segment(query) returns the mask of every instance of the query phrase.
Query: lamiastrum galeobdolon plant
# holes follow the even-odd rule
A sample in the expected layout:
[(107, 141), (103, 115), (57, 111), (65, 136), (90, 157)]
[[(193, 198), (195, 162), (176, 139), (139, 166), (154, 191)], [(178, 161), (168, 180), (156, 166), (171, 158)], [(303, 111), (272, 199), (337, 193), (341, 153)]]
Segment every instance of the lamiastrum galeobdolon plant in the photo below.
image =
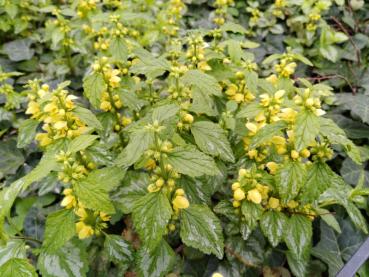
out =
[[(340, 227), (331, 208), (341, 205), (358, 230), (368, 233), (366, 221), (360, 210), (369, 191), (361, 183), (353, 189), (329, 165), (337, 151), (343, 152), (357, 164), (361, 163), (360, 151), (336, 123), (324, 115), (334, 99), (333, 89), (325, 84), (313, 83), (303, 78), (293, 78), (298, 64), (313, 65), (296, 50), (273, 54), (259, 64), (250, 50), (259, 45), (244, 38), (249, 31), (228, 19), (228, 8), (236, 4), (231, 0), (214, 0), (213, 28), (186, 30), (183, 18), (187, 8), (183, 1), (173, 0), (157, 3), (153, 1), (75, 1), (72, 5), (32, 6), (45, 14), (44, 27), (49, 35), (38, 42), (52, 51), (47, 55), (49, 78), (27, 79), (20, 94), (7, 80), (19, 72), (0, 72), (1, 92), (6, 98), (4, 109), (11, 110), (24, 108), (27, 118), (19, 124), (18, 147), (27, 148), (34, 139), (42, 155), (40, 162), (29, 172), (2, 189), (0, 195), (0, 235), (3, 246), (0, 251), (0, 276), (37, 276), (36, 270), (43, 276), (99, 276), (108, 272), (113, 276), (136, 273), (141, 276), (178, 276), (183, 273), (187, 274), (185, 257), (195, 260), (204, 254), (213, 255), (219, 260), (203, 274), (218, 276), (259, 275), (262, 269), (265, 276), (287, 260), (289, 270), (296, 276), (309, 275), (314, 222), (322, 221), (339, 232)], [(18, 214), (38, 197), (42, 199), (38, 207), (47, 210), (43, 239), (28, 237), (23, 225), (25, 217)], [(319, 12), (328, 9), (328, 1), (318, 1), (326, 6), (315, 4), (309, 6), (307, 29), (314, 34)], [(274, 16), (283, 18), (284, 1), (277, 1), (272, 8)], [(16, 9), (17, 4), (5, 3), (5, 11), (11, 17), (10, 9)], [(32, 200), (21, 201), (28, 191), (33, 195)], [(256, 18), (256, 7), (250, 6), (247, 10)], [(12, 26), (22, 32), (17, 19), (6, 30)], [(266, 249), (260, 258), (259, 253), (258, 248)]]

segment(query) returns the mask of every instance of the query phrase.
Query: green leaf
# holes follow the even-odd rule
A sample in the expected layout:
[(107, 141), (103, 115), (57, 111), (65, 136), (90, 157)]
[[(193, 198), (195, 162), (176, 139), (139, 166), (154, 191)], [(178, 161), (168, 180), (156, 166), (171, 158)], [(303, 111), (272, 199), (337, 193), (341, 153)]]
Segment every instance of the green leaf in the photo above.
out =
[(157, 120), (160, 123), (176, 115), (179, 110), (179, 106), (175, 104), (166, 104), (168, 105), (164, 105), (154, 108), (152, 115), (152, 119), (153, 121)]
[(91, 172), (89, 174), (85, 180), (89, 183), (93, 184), (97, 186), (101, 186), (105, 191), (110, 191), (117, 187), (121, 182), (121, 181), (124, 177), (126, 172), (125, 170), (117, 167), (103, 167), (105, 168), (98, 169)]
[(110, 261), (112, 261), (118, 265), (122, 263), (129, 263), (132, 261), (133, 251), (129, 243), (124, 240), (121, 236), (115, 235), (106, 235), (105, 238), (104, 246), (104, 250), (107, 254), (108, 257)]
[(187, 145), (188, 146), (174, 148), (172, 152), (168, 153), (167, 162), (172, 165), (174, 169), (180, 173), (193, 177), (197, 177), (205, 174), (210, 175), (218, 175), (219, 171), (213, 159), (199, 151), (194, 147)]
[(346, 158), (343, 162), (340, 170), (340, 174), (347, 183), (351, 185), (355, 185), (355, 187), (358, 183), (358, 180), (360, 180), (362, 173), (364, 176), (364, 184), (367, 185), (369, 184), (369, 172), (364, 170), (364, 167), (353, 162), (350, 158)]
[(298, 113), (294, 129), (295, 139), (295, 148), (299, 151), (306, 147), (310, 144), (315, 141), (316, 136), (318, 135), (320, 130), (319, 117), (312, 112), (307, 110), (303, 110)]
[(117, 157), (115, 162), (118, 166), (126, 168), (138, 161), (142, 155), (154, 142), (154, 137), (153, 133), (149, 130), (144, 129), (133, 133), (130, 138), (129, 144), (126, 147)]
[(106, 89), (106, 85), (102, 74), (103, 73), (95, 72), (94, 73), (88, 76), (83, 80), (83, 84), (84, 94), (90, 102), (95, 108), (100, 108), (100, 101), (102, 94)]
[(135, 202), (132, 215), (133, 219), (134, 225), (139, 235), (145, 246), (146, 246), (150, 249), (154, 249), (158, 245), (162, 238), (166, 230), (166, 225), (167, 225), (172, 214), (172, 208), (167, 196), (165, 196), (163, 192), (160, 191), (155, 193), (149, 193), (144, 196)]
[(23, 120), (18, 130), (18, 134), (17, 145), (18, 148), (23, 148), (31, 143), (35, 136), (37, 128), (39, 124), (38, 120), (32, 119)]
[(85, 250), (81, 244), (73, 241), (67, 243), (64, 247), (60, 248), (54, 253), (41, 252), (39, 257), (37, 266), (41, 273), (43, 277), (85, 277), (88, 270), (88, 265), (87, 260), (88, 256)]
[(132, 212), (133, 208), (135, 202), (144, 196), (147, 192), (147, 188), (150, 182), (148, 174), (141, 172), (132, 171), (128, 171), (123, 181), (123, 186), (121, 186), (117, 192), (115, 192), (112, 198), (116, 207), (120, 209), (123, 213), (127, 214)]
[(268, 64), (282, 57), (284, 55), (280, 54), (273, 54), (267, 57), (267, 58), (263, 60), (262, 64)]
[(163, 74), (166, 71), (170, 70), (170, 64), (166, 59), (162, 58), (155, 58), (151, 53), (146, 50), (142, 48), (137, 48), (133, 51), (138, 57), (139, 58), (139, 62), (133, 65), (130, 69), (133, 73), (141, 74), (145, 74), (148, 77), (152, 79)]
[(73, 111), (73, 114), (79, 118), (81, 119), (81, 121), (88, 125), (90, 127), (94, 128), (98, 130), (102, 130), (103, 128), (103, 127), (100, 122), (92, 112), (88, 109), (81, 107), (77, 106)]
[(113, 38), (109, 44), (109, 51), (112, 56), (116, 61), (121, 62), (125, 62), (127, 58), (128, 54), (128, 49), (126, 44), (124, 40), (124, 38), (118, 37), (114, 38)]
[(211, 116), (213, 116), (218, 115), (218, 111), (217, 111), (214, 99), (209, 95), (206, 94), (201, 91), (196, 87), (195, 87), (192, 92), (193, 96), (193, 100), (192, 104), (190, 108), (190, 111), (200, 114), (205, 114)]
[(4, 246), (0, 246), (0, 266), (7, 262), (8, 261), (13, 258), (23, 258), (25, 259), (27, 257), (26, 252), (26, 245), (24, 241), (19, 239), (15, 240), (9, 240)]
[(183, 177), (179, 179), (179, 185), (186, 193), (186, 197), (189, 199), (190, 203), (199, 204), (210, 204), (211, 202), (211, 196), (213, 192), (212, 187), (214, 185), (212, 181), (210, 184), (194, 178), (183, 176)]
[(237, 115), (237, 118), (246, 118), (251, 119), (258, 115), (259, 113), (263, 111), (263, 109), (261, 105), (257, 102), (252, 102), (252, 103), (245, 105), (241, 106), (240, 110)]
[(270, 210), (272, 211), (268, 211), (263, 214), (260, 220), (260, 226), (263, 233), (268, 239), (270, 243), (273, 247), (276, 247), (280, 242), (283, 237), (283, 233), (285, 229), (287, 226), (287, 222), (288, 218), (282, 213), (277, 211), (274, 211)]
[(216, 79), (212, 76), (202, 72), (203, 71), (197, 70), (188, 70), (181, 78), (181, 80), (185, 85), (197, 87), (200, 91), (206, 95), (211, 95), (220, 96), (222, 95), (221, 88)]
[(19, 166), (21, 166), (24, 162), (24, 157), (21, 151), (17, 148), (15, 140), (9, 140), (7, 141), (1, 141), (0, 148), (0, 177), (1, 179), (5, 176), (9, 174), (15, 174)]
[(139, 250), (137, 256), (137, 261), (138, 269), (141, 275), (145, 277), (162, 277), (166, 276), (166, 274), (170, 272), (174, 266), (176, 261), (175, 254), (170, 245), (163, 239), (154, 250), (150, 250), (144, 247)]
[(320, 162), (315, 162), (307, 168), (307, 175), (306, 182), (302, 188), (302, 195), (300, 196), (302, 200), (307, 203), (310, 203), (318, 199), (321, 193), (325, 191), (332, 183), (332, 177), (334, 174), (333, 172), (327, 164)]
[(333, 144), (338, 144), (343, 146), (345, 151), (352, 160), (359, 164), (361, 163), (360, 151), (359, 150), (353, 143), (352, 141), (347, 138), (345, 132), (338, 126), (336, 124), (333, 120), (326, 118), (319, 117), (320, 124), (321, 126), (320, 131), (323, 136), (327, 137), (329, 141)]
[(72, 140), (68, 146), (68, 151), (75, 153), (79, 151), (84, 150), (93, 144), (98, 137), (99, 136), (93, 135), (80, 135)]
[(274, 136), (280, 135), (283, 129), (287, 128), (287, 123), (284, 121), (278, 121), (267, 125), (259, 130), (252, 138), (250, 145), (251, 149), (259, 146), (264, 143), (268, 142)]
[(114, 207), (110, 199), (107, 188), (104, 183), (98, 183), (92, 182), (86, 179), (80, 182), (79, 182), (74, 185), (75, 192), (79, 200), (85, 207), (97, 211), (101, 211), (112, 215), (115, 211)]
[(218, 156), (225, 161), (234, 162), (234, 156), (231, 147), (227, 138), (226, 133), (218, 124), (213, 123), (209, 121), (200, 121), (193, 123), (191, 127), (191, 131), (195, 139), (196, 144), (198, 145), (201, 150), (208, 154), (212, 156)]
[(276, 184), (280, 195), (283, 202), (286, 203), (290, 200), (294, 199), (298, 194), (304, 182), (306, 173), (305, 170), (304, 165), (298, 162), (287, 162), (282, 166), (280, 167), (277, 173), (276, 178)]
[(72, 209), (62, 209), (51, 214), (47, 217), (44, 237), (43, 246), (48, 252), (53, 252), (61, 247), (74, 236), (76, 232), (75, 225), (75, 217), (74, 213)]
[(221, 30), (224, 32), (228, 32), (239, 33), (243, 34), (247, 32), (245, 28), (242, 25), (238, 24), (229, 21), (227, 22), (221, 26)]
[(12, 258), (0, 267), (0, 276), (7, 277), (37, 277), (36, 271), (35, 270), (33, 266), (29, 263), (27, 259)]
[(344, 263), (341, 256), (341, 252), (338, 240), (332, 228), (331, 228), (325, 223), (321, 220), (320, 229), (320, 240), (318, 244), (312, 249), (312, 255), (316, 257), (325, 262), (328, 266), (329, 272), (329, 276), (334, 277), (340, 270), (344, 265)]
[(187, 245), (198, 249), (207, 254), (215, 254), (221, 260), (223, 256), (223, 250), (224, 246), (222, 230), (219, 220), (207, 206), (203, 205), (197, 205), (195, 204), (186, 209), (181, 210), (181, 216), (180, 220), (181, 224), (180, 236), (183, 242)]
[(31, 48), (32, 40), (27, 38), (25, 39), (19, 39), (5, 43), (3, 45), (3, 49), (4, 53), (8, 55), (9, 59), (16, 62), (26, 60), (30, 60), (33, 56), (35, 51)]
[(332, 228), (338, 233), (341, 233), (341, 229), (339, 224), (335, 216), (335, 214), (331, 213), (329, 210), (321, 208), (314, 208), (317, 213), (324, 222)]
[(257, 226), (258, 221), (262, 215), (263, 214), (263, 210), (261, 205), (248, 201), (242, 201), (242, 205), (241, 208), (242, 214), (244, 217), (246, 224), (250, 227), (251, 231)]
[(294, 214), (288, 219), (286, 229), (285, 227), (284, 239), (289, 249), (298, 259), (302, 258), (309, 253), (311, 247), (312, 233), (312, 224), (310, 220), (306, 216), (300, 215), (296, 215)]

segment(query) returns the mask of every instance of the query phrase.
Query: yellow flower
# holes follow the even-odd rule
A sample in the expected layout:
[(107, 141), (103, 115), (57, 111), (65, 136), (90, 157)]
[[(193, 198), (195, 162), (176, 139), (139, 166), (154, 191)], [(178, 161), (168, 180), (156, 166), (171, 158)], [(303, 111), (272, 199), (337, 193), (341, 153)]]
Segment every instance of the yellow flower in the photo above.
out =
[(100, 212), (99, 215), (100, 219), (104, 221), (109, 221), (111, 218), (112, 217), (107, 214), (103, 212)]
[(232, 184), (232, 190), (236, 190), (236, 189), (240, 188), (240, 183), (238, 182), (236, 182)]
[(87, 212), (83, 206), (79, 205), (80, 206), (75, 212), (75, 214), (79, 216), (82, 220), (86, 219), (88, 216)]
[(304, 149), (300, 151), (300, 156), (304, 158), (308, 158), (310, 155), (310, 151), (308, 149)]
[(236, 201), (240, 201), (244, 199), (246, 198), (244, 197), (246, 197), (244, 192), (241, 188), (237, 188), (234, 192), (233, 197)]
[(53, 125), (55, 129), (59, 130), (64, 129), (67, 127), (67, 122), (65, 121), (58, 121)]
[(270, 75), (270, 76), (266, 78), (266, 81), (274, 85), (277, 83), (278, 79), (276, 75), (274, 74)]
[(188, 123), (192, 123), (194, 119), (192, 115), (188, 113), (187, 112), (183, 118), (184, 121)]
[(123, 116), (122, 119), (122, 125), (125, 126), (126, 126), (132, 123), (132, 118)]
[(253, 189), (249, 191), (248, 190), (247, 198), (248, 200), (254, 202), (252, 203), (260, 204), (262, 200), (262, 197), (260, 193), (257, 189)]
[(255, 149), (248, 151), (247, 155), (248, 155), (250, 159), (253, 159), (257, 157), (258, 155), (258, 151)]
[(248, 122), (247, 124), (246, 122), (246, 128), (250, 131), (255, 134), (256, 133), (258, 129), (257, 125), (253, 124), (255, 123)]
[(173, 206), (175, 210), (182, 209), (187, 209), (189, 206), (189, 202), (187, 198), (183, 196), (179, 195), (177, 195), (173, 201)]
[(275, 98), (278, 99), (282, 98), (285, 93), (286, 93), (285, 90), (278, 90), (274, 95)]
[(299, 204), (298, 203), (298, 202), (294, 200), (290, 200), (287, 204), (288, 207), (292, 209), (296, 208)]
[(268, 186), (264, 186), (260, 184), (258, 184), (257, 183), (256, 188), (260, 193), (262, 197), (262, 199), (264, 199), (268, 197), (269, 188)]
[(244, 98), (244, 95), (240, 93), (236, 93), (233, 98), (237, 103), (243, 102)]
[(72, 195), (68, 195), (64, 197), (61, 203), (61, 206), (67, 208), (65, 209), (70, 209), (76, 206), (77, 202), (75, 197)]
[(213, 273), (211, 277), (225, 277), (220, 273), (216, 272), (214, 273)]
[(278, 168), (278, 164), (274, 162), (268, 162), (266, 165), (267, 168), (269, 169), (270, 173), (274, 175), (276, 172)]
[(232, 205), (234, 206), (232, 207), (238, 208), (236, 207), (240, 207), (241, 203), (240, 201), (233, 201)]
[(80, 239), (84, 239), (89, 237), (93, 235), (94, 233), (94, 231), (92, 227), (88, 225), (87, 226), (84, 222), (80, 221), (81, 222), (76, 223), (76, 230), (78, 234), (79, 238)]
[(30, 101), (28, 105), (28, 107), (25, 113), (28, 114), (36, 114), (40, 112), (40, 108), (38, 103), (34, 101)]
[(100, 109), (104, 111), (108, 111), (112, 109), (111, 103), (107, 101), (102, 101), (100, 105)]
[(294, 159), (298, 159), (299, 157), (300, 156), (298, 151), (294, 150), (292, 150), (291, 153), (291, 158)]
[(50, 138), (49, 138), (47, 133), (38, 133), (35, 137), (36, 140), (39, 141), (41, 147), (46, 146), (52, 143), (53, 140)]

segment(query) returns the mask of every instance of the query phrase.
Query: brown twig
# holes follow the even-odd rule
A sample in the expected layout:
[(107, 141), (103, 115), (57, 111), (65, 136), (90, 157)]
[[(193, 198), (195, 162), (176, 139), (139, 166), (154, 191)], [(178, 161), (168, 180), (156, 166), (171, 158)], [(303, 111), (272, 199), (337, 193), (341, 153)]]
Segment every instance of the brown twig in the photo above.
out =
[(348, 37), (350, 42), (351, 43), (355, 50), (357, 61), (357, 62), (360, 67), (361, 63), (361, 52), (359, 48), (356, 45), (347, 29), (343, 26), (343, 25), (336, 17), (332, 16), (331, 17), (331, 18), (339, 27)]
[(258, 266), (242, 257), (240, 254), (236, 253), (233, 249), (228, 246), (230, 245), (225, 245), (225, 251), (229, 254), (234, 257), (247, 267), (252, 267), (257, 268)]

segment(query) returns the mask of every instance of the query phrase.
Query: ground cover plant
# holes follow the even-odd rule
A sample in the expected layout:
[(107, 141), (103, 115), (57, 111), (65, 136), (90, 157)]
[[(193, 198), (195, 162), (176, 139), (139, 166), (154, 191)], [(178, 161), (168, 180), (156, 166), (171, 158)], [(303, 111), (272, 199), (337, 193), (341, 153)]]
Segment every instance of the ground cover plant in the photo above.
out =
[[(225, 276), (335, 276), (365, 239), (368, 232), (368, 214), (369, 174), (367, 170), (369, 129), (368, 4), (358, 0), (292, 0), (258, 1), (208, 0), (168, 1), (140, 0), (13, 1), (0, 0), (0, 179), (0, 276)], [(369, 267), (365, 263), (356, 276), (369, 276)]]

